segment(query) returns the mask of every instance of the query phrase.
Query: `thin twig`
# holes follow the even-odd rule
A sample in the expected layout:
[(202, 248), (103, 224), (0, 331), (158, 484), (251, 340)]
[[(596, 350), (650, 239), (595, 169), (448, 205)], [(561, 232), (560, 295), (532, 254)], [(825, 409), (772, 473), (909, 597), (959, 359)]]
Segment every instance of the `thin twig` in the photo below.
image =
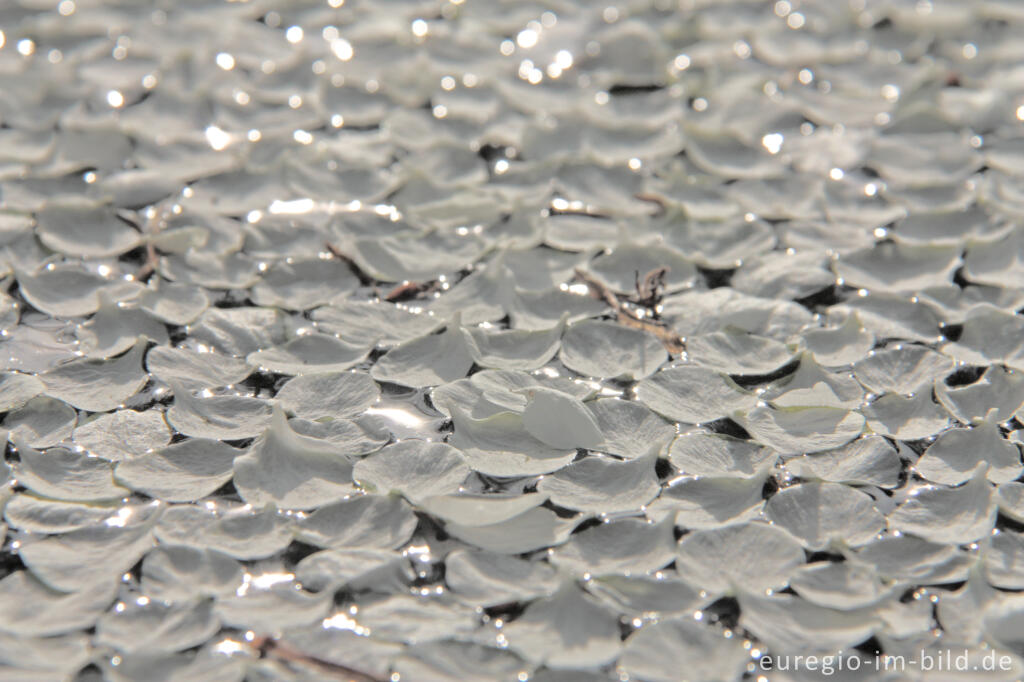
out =
[(666, 277), (670, 269), (666, 265), (653, 269), (647, 273), (641, 282), (638, 270), (635, 274), (635, 285), (636, 293), (632, 300), (639, 305), (652, 311), (654, 319), (658, 318), (657, 309), (663, 297), (662, 292), (665, 286)]
[(382, 298), (389, 302), (397, 302), (415, 298), (431, 294), (441, 288), (441, 284), (438, 280), (420, 282), (412, 281), (397, 285)]
[(613, 292), (601, 282), (585, 271), (577, 267), (574, 271), (575, 276), (584, 282), (591, 290), (591, 296), (599, 300), (603, 300), (617, 312), (622, 311), (621, 303)]
[(592, 297), (607, 303), (614, 311), (616, 315), (616, 320), (619, 324), (651, 333), (660, 341), (669, 353), (682, 354), (685, 350), (685, 343), (682, 337), (660, 322), (641, 318), (624, 306), (618, 298), (608, 287), (584, 270), (577, 268), (573, 273), (590, 288)]
[(341, 249), (329, 241), (326, 241), (325, 247), (334, 257), (344, 262), (360, 281), (364, 285), (370, 285), (376, 280), (363, 271), (353, 258), (344, 253)]
[(665, 200), (661, 197), (652, 193), (636, 193), (633, 198), (646, 202), (656, 204), (658, 208), (653, 215), (657, 216), (662, 215), (666, 213), (668, 209)]
[(264, 656), (277, 659), (287, 663), (304, 665), (316, 668), (323, 675), (348, 682), (383, 682), (380, 678), (344, 665), (331, 662), (309, 655), (273, 637), (262, 636), (255, 639), (251, 644), (256, 649)]
[(145, 281), (155, 271), (158, 261), (158, 256), (156, 249), (151, 240), (146, 242), (146, 259), (134, 275), (136, 280), (141, 281)]
[(161, 231), (166, 220), (172, 213), (165, 202), (159, 210), (155, 210), (152, 216), (147, 218), (143, 232), (146, 236), (145, 251), (147, 257), (134, 276), (137, 281), (144, 281), (153, 274), (159, 262), (159, 256), (153, 241)]

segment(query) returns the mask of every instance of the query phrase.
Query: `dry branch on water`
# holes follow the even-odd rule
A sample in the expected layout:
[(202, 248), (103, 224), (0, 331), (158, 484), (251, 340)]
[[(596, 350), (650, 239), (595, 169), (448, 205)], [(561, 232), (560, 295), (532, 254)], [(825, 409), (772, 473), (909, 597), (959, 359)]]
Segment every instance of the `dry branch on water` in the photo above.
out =
[(431, 280), (429, 281), (413, 281), (405, 282), (396, 286), (383, 296), (384, 300), (391, 302), (398, 302), (416, 298), (421, 296), (425, 296), (433, 293), (441, 288), (441, 282), (437, 280)]
[(315, 668), (319, 673), (332, 679), (341, 680), (345, 682), (381, 682), (380, 678), (344, 665), (330, 662), (307, 654), (273, 637), (263, 636), (255, 639), (251, 644), (263, 657), (276, 659), (285, 663)]
[[(674, 354), (682, 354), (685, 350), (685, 343), (682, 337), (659, 321), (640, 317), (622, 303), (618, 297), (608, 287), (584, 270), (578, 268), (574, 270), (574, 275), (590, 288), (592, 297), (607, 303), (615, 313), (617, 322), (625, 326), (651, 333), (660, 341), (668, 352)], [(662, 281), (668, 269), (658, 268), (649, 273), (644, 279), (645, 285), (657, 281)]]
[(635, 282), (636, 294), (631, 299), (639, 305), (653, 311), (653, 316), (657, 319), (657, 308), (663, 297), (662, 292), (665, 286), (665, 280), (670, 268), (662, 266), (654, 269), (647, 273), (641, 282), (638, 271), (635, 275)]
[[(386, 293), (381, 293), (374, 285), (374, 290), (379, 297), (388, 302), (399, 302), (429, 295), (441, 289), (441, 284), (440, 280), (428, 280), (424, 281), (407, 281), (395, 286)], [(332, 256), (344, 262), (363, 284), (370, 284), (375, 280), (360, 268), (358, 264), (338, 247), (330, 242), (326, 242), (325, 247)]]
[(145, 242), (145, 259), (133, 277), (139, 281), (144, 281), (154, 273), (159, 262), (159, 256), (154, 242), (157, 236), (166, 224), (166, 220), (172, 215), (172, 211), (165, 201), (162, 206), (147, 218), (143, 232), (146, 237)]

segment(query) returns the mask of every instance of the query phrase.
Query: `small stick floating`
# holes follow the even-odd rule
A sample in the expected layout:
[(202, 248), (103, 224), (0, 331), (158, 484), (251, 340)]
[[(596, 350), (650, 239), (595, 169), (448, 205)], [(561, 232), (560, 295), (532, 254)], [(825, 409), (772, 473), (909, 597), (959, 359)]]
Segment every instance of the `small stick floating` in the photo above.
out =
[(617, 322), (625, 326), (648, 332), (658, 338), (669, 353), (674, 354), (681, 354), (686, 351), (684, 339), (662, 323), (654, 320), (641, 318), (622, 304), (616, 295), (608, 287), (584, 270), (578, 268), (574, 270), (575, 276), (586, 284), (591, 289), (591, 296), (608, 304), (615, 312)]
[(317, 669), (320, 674), (348, 682), (382, 682), (379, 678), (341, 664), (337, 664), (314, 657), (294, 648), (274, 637), (262, 636), (252, 640), (251, 644), (263, 657), (274, 658), (287, 663), (306, 665)]

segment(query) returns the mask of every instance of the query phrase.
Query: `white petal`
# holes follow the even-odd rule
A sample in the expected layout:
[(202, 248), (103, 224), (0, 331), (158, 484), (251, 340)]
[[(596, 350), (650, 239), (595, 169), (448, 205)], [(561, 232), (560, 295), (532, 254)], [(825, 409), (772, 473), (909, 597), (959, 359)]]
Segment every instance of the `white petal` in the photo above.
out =
[(976, 470), (968, 482), (958, 488), (927, 488), (908, 500), (889, 515), (889, 523), (894, 528), (934, 542), (950, 542), (962, 544), (977, 540), (990, 532), (994, 523), (997, 510), (992, 487), (986, 479), (985, 471), (988, 467), (982, 463)]
[(521, 616), (504, 628), (504, 633), (512, 649), (531, 661), (544, 664), (553, 669), (572, 668), (596, 668), (616, 659), (621, 647), (617, 619), (599, 606), (572, 584), (566, 584), (553, 596), (533, 602)]
[(786, 463), (787, 470), (803, 479), (811, 479), (856, 485), (875, 485), (885, 488), (894, 488), (898, 486), (902, 465), (901, 459), (894, 448), (883, 438), (876, 436), (867, 436), (834, 450), (790, 459)]
[(555, 569), (546, 563), (529, 561), (505, 555), (473, 550), (455, 550), (445, 560), (445, 580), (449, 587), (462, 599), (476, 605), (489, 606), (518, 601), (527, 601), (554, 593), (558, 589), (559, 581)]
[(53, 591), (26, 571), (14, 571), (0, 581), (0, 606), (7, 616), (0, 629), (23, 636), (50, 636), (71, 632), (92, 626), (103, 611), (107, 609), (115, 598), (117, 587), (116, 581), (105, 580), (68, 594)]
[(234, 459), (243, 452), (219, 441), (198, 438), (181, 442), (119, 462), (115, 471), (115, 477), (121, 484), (155, 498), (173, 502), (189, 502), (209, 495), (229, 481), (233, 474), (232, 464)]
[(638, 511), (658, 494), (660, 487), (655, 471), (654, 458), (650, 456), (626, 462), (620, 462), (606, 458), (589, 456), (543, 478), (538, 485), (538, 492), (549, 495), (554, 504), (579, 511), (608, 514), (627, 511)]
[(183, 348), (174, 348), (159, 346), (148, 351), (146, 358), (146, 366), (149, 371), (165, 382), (177, 381), (188, 390), (195, 390), (232, 385), (242, 382), (254, 369), (244, 360), (213, 352), (203, 353)]
[(553, 448), (541, 442), (528, 433), (521, 416), (511, 412), (501, 412), (485, 419), (474, 419), (457, 408), (452, 408), (454, 432), (448, 441), (462, 452), (472, 470), (485, 474), (497, 476), (527, 476), (553, 472), (568, 464), (576, 455), (576, 448)]
[(270, 425), (245, 454), (234, 459), (234, 483), (243, 499), (258, 508), (270, 503), (282, 508), (309, 509), (340, 500), (353, 491), (351, 475), (353, 466), (342, 453), (328, 443), (299, 435), (291, 429), (282, 410), (275, 406)]
[(636, 394), (639, 401), (669, 419), (692, 423), (711, 421), (730, 415), (735, 412), (751, 409), (756, 405), (757, 397), (741, 388), (730, 378), (714, 370), (690, 365), (667, 368), (640, 382), (636, 387)]
[(653, 573), (671, 563), (675, 553), (674, 525), (670, 518), (653, 524), (643, 519), (627, 518), (593, 526), (573, 535), (568, 542), (554, 550), (550, 560), (557, 566), (567, 568), (579, 576), (623, 574), (628, 575), (640, 575)]
[(810, 549), (815, 550), (825, 549), (834, 544), (859, 545), (869, 541), (885, 526), (884, 516), (875, 508), (872, 498), (859, 490), (841, 484), (808, 482), (781, 490), (766, 503), (766, 513), (769, 519), (790, 531)]
[(729, 328), (725, 330), (686, 338), (687, 352), (691, 360), (697, 364), (731, 375), (762, 375), (769, 374), (789, 363), (793, 358), (793, 352), (783, 344), (771, 339), (747, 333), (738, 329)]
[(317, 546), (335, 548), (345, 547), (390, 549), (402, 545), (411, 537), (418, 521), (410, 506), (401, 498), (377, 495), (360, 495), (334, 504), (321, 507), (300, 522), (298, 530), (299, 539)]
[(370, 346), (348, 344), (330, 335), (322, 334), (305, 334), (277, 347), (264, 349), (250, 354), (245, 358), (250, 365), (260, 367), (272, 372), (293, 375), (302, 375), (341, 372), (361, 362), (371, 350)]
[(163, 416), (156, 411), (119, 410), (111, 413), (101, 415), (76, 427), (73, 434), (74, 442), (88, 450), (91, 454), (113, 461), (121, 461), (147, 452), (165, 445), (170, 441), (171, 435)]
[(155, 543), (153, 528), (163, 508), (154, 504), (145, 506), (138, 514), (132, 514), (123, 522), (123, 526), (104, 524), (84, 528), (63, 534), (34, 539), (19, 549), (19, 554), (34, 575), (52, 588), (69, 592), (77, 591), (103, 580), (114, 580), (134, 565)]
[(460, 452), (447, 444), (413, 440), (407, 440), (389, 446), (377, 453), (358, 461), (353, 468), (353, 479), (366, 490), (384, 494), (398, 492), (415, 501), (432, 496), (458, 492), (461, 485), (471, 472)]
[(739, 423), (758, 441), (773, 448), (784, 455), (817, 452), (841, 446), (857, 437), (863, 431), (865, 419), (858, 413), (838, 408), (822, 407), (806, 407), (775, 409), (758, 407), (738, 419)]
[(784, 594), (769, 597), (741, 594), (739, 598), (741, 612), (740, 623), (766, 644), (774, 654), (811, 654), (827, 655), (858, 644), (870, 637), (880, 624), (870, 609), (850, 611), (839, 611), (816, 606), (796, 596)]
[(583, 375), (604, 378), (642, 378), (653, 372), (669, 357), (661, 344), (654, 336), (645, 332), (620, 325), (613, 322), (587, 320), (571, 325), (563, 338), (560, 358), (565, 365)]
[(742, 674), (748, 659), (748, 653), (736, 638), (727, 639), (711, 628), (688, 619), (681, 619), (655, 623), (634, 632), (626, 642), (619, 664), (630, 676), (654, 682), (676, 682), (681, 671), (695, 679), (721, 682), (734, 679)]
[(914, 467), (919, 474), (931, 481), (953, 486), (968, 480), (979, 463), (986, 462), (989, 466), (987, 476), (994, 483), (1006, 483), (1018, 478), (1024, 471), (1019, 449), (1015, 444), (1004, 439), (995, 423), (984, 422), (970, 429), (952, 429), (944, 432), (930, 445)]
[(127, 495), (128, 490), (116, 484), (113, 477), (113, 466), (109, 461), (62, 448), (52, 448), (43, 454), (26, 445), (19, 444), (15, 438), (14, 444), (18, 450), (21, 459), (12, 468), (19, 482), (34, 493), (49, 498), (72, 501), (97, 501), (118, 499)]
[(442, 333), (419, 337), (401, 344), (390, 351), (373, 366), (371, 373), (375, 379), (415, 387), (438, 385), (464, 377), (472, 365), (475, 352), (472, 338), (456, 319), (451, 322)]
[(296, 377), (286, 382), (277, 393), (276, 398), (287, 411), (307, 420), (351, 418), (361, 415), (368, 407), (379, 399), (380, 391), (376, 383), (365, 373), (353, 372), (331, 372)]
[[(684, 536), (679, 543), (676, 564), (677, 570), (685, 580), (715, 594), (735, 594), (738, 589), (761, 591), (768, 589), (781, 589), (787, 585), (790, 577), (805, 559), (800, 542), (784, 529), (760, 522), (751, 522), (692, 532)], [(746, 560), (752, 553), (759, 557), (757, 564)]]
[(147, 378), (142, 366), (142, 359), (145, 352), (145, 343), (140, 341), (124, 355), (110, 360), (76, 360), (57, 367), (39, 376), (46, 386), (47, 394), (64, 401), (80, 409), (99, 412), (115, 409), (145, 385)]
[(592, 449), (598, 446), (602, 440), (601, 432), (593, 418), (580, 401), (559, 391), (545, 388), (528, 389), (528, 400), (523, 415), (523, 425), (528, 433), (549, 446), (561, 449), (586, 448)]

